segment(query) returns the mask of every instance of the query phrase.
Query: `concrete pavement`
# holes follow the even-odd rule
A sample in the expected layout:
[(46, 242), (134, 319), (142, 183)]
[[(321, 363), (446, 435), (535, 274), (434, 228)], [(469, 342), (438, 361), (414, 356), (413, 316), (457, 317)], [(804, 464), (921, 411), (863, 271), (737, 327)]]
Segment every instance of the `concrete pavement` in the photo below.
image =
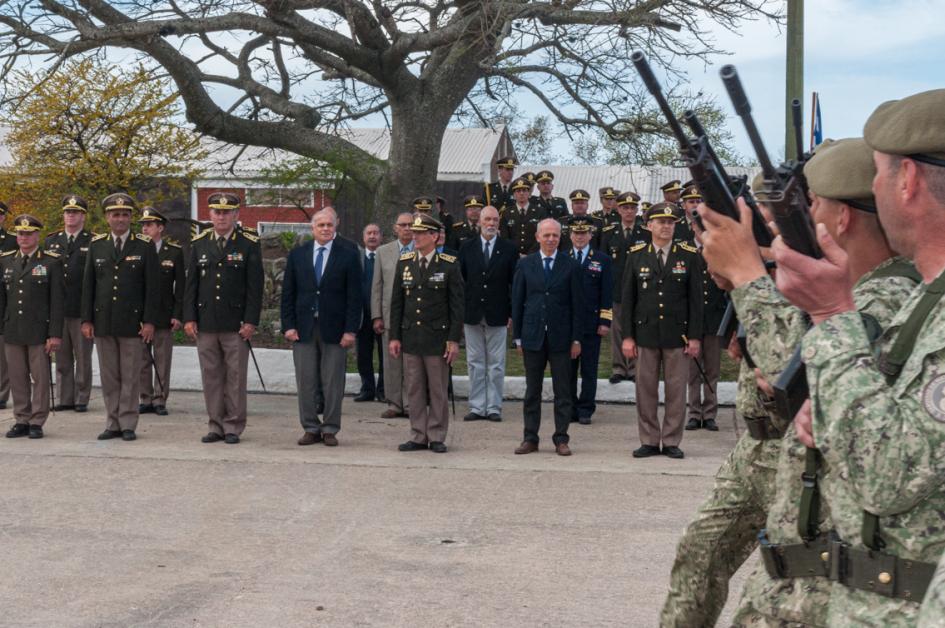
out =
[[(142, 416), (136, 443), (94, 440), (104, 426), (100, 391), (95, 388), (89, 414), (62, 412), (50, 417), (45, 440), (0, 439), (0, 521), (2, 626), (656, 626), (679, 534), (711, 486), (714, 473), (735, 441), (731, 408), (721, 411), (721, 432), (687, 432), (682, 445), (688, 458), (633, 460), (629, 452), (638, 444), (632, 406), (601, 405), (592, 426), (572, 425), (572, 458), (557, 457), (550, 445), (551, 405), (543, 406), (542, 451), (524, 457), (511, 454), (521, 437), (521, 403), (506, 403), (504, 423), (452, 423), (446, 455), (395, 451), (408, 434), (407, 420), (377, 418), (384, 406), (345, 400), (340, 447), (299, 447), (296, 398), (282, 395), (249, 395), (249, 425), (240, 446), (199, 443), (206, 430), (201, 394), (173, 391), (168, 405), (170, 417)], [(12, 422), (9, 410), (0, 412), (0, 427), (5, 431)], [(744, 568), (732, 585), (733, 597), (740, 591)]]

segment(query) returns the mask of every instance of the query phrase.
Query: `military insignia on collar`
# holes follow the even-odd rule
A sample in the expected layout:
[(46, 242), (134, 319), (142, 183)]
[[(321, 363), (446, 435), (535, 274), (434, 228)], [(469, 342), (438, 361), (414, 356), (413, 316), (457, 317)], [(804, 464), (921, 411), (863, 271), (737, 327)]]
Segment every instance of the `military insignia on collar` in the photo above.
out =
[(936, 421), (945, 423), (945, 373), (938, 376), (926, 385), (922, 397), (924, 406), (926, 410)]

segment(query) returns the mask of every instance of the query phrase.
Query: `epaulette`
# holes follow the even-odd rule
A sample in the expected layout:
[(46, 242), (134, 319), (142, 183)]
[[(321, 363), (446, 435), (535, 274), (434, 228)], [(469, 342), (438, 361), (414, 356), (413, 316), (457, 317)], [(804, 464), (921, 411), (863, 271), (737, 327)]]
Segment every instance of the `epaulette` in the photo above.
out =
[(0, 252), (0, 257), (3, 257), (13, 255), (17, 253), (19, 249), (13, 249), (15, 250), (8, 251), (1, 253)]
[(605, 320), (613, 320), (613, 313), (612, 309), (601, 309), (599, 315), (600, 319)]
[(60, 258), (62, 254), (54, 252), (45, 250), (41, 250), (42, 254), (47, 255), (54, 258)]
[(639, 251), (643, 249), (649, 245), (646, 243), (640, 243), (642, 244), (635, 245), (633, 246), (629, 249), (631, 253)]
[(699, 253), (697, 248), (686, 243), (678, 240), (677, 245), (682, 249), (691, 253)]
[(259, 236), (244, 230), (240, 230), (240, 234), (248, 240), (252, 242), (259, 242)]
[(167, 246), (172, 247), (170, 248), (182, 249), (181, 245), (174, 241), (169, 240), (165, 240), (164, 243)]
[(403, 261), (413, 259), (414, 257), (414, 253), (412, 250), (411, 252), (405, 253), (401, 255), (399, 259)]
[(603, 227), (602, 232), (605, 231), (612, 230), (616, 228), (616, 225), (614, 224), (608, 224), (607, 226)]
[(208, 229), (203, 231), (199, 234), (193, 237), (191, 241), (193, 242), (203, 238), (207, 236), (214, 231), (212, 229)]
[(441, 253), (439, 253), (438, 256), (439, 259), (446, 261), (449, 263), (455, 263), (456, 259), (456, 257), (452, 255)]
[(464, 223), (464, 221), (458, 221), (460, 222), (456, 222), (451, 226), (455, 227), (459, 227), (463, 225)]
[(106, 234), (93, 234), (93, 236), (91, 242), (95, 242), (104, 239), (105, 239), (109, 236)]
[(148, 242), (152, 241), (151, 240), (148, 236), (141, 234), (135, 234), (135, 238), (141, 241)]

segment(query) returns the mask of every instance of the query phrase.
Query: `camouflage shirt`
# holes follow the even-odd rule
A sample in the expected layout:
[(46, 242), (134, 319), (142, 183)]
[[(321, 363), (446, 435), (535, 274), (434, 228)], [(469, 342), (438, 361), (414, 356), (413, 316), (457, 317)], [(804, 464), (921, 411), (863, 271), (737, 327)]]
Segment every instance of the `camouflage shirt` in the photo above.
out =
[(945, 556), (944, 554), (942, 560), (940, 561), (931, 585), (927, 593), (921, 609), (919, 620), (918, 628), (945, 628)]

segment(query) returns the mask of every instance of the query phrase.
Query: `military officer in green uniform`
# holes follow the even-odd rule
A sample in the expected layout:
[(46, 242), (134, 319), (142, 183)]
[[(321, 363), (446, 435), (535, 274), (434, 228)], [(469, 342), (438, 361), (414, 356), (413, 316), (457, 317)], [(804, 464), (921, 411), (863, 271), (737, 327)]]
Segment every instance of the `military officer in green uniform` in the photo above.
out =
[(4, 348), (13, 397), (15, 425), (5, 434), (9, 438), (27, 436), (33, 439), (42, 438), (44, 425), (50, 411), (50, 354), (58, 348), (62, 338), (63, 305), (62, 265), (60, 255), (39, 249), (39, 233), (43, 224), (35, 217), (25, 214), (16, 218), (14, 226), (19, 250), (0, 253), (0, 275), (3, 283), (0, 287), (0, 330), (6, 339)]
[[(10, 381), (7, 373), (6, 360), (3, 350), (3, 338), (0, 334), (0, 409), (6, 408), (10, 393)], [(16, 237), (5, 230), (2, 226), (2, 224), (9, 210), (8, 206), (0, 200), (0, 253), (10, 251), (14, 251), (18, 250)]]
[(56, 379), (59, 398), (55, 410), (72, 410), (86, 413), (91, 391), (92, 377), (92, 353), (93, 341), (84, 337), (81, 331), (81, 306), (85, 265), (91, 240), (95, 234), (84, 228), (89, 203), (79, 195), (69, 195), (62, 198), (63, 229), (47, 236), (43, 248), (61, 256), (63, 263), (63, 278), (65, 286), (65, 309), (62, 342), (56, 354)]
[(513, 242), (520, 256), (524, 256), (538, 250), (538, 243), (535, 237), (538, 223), (543, 219), (542, 212), (530, 202), (528, 194), (529, 185), (526, 179), (519, 178), (512, 182), (511, 187), (515, 197), (512, 207), (500, 212), (500, 236)]
[(571, 219), (577, 217), (582, 219), (586, 218), (589, 219), (593, 228), (593, 234), (590, 244), (591, 247), (599, 249), (600, 239), (604, 224), (602, 220), (596, 216), (589, 214), (588, 209), (590, 198), (589, 193), (582, 189), (576, 189), (570, 193), (569, 197), (571, 204), (571, 215), (566, 218), (562, 224), (561, 237), (559, 249), (564, 252), (570, 251), (573, 245), (569, 236)]
[(196, 340), (206, 407), (209, 419), (209, 433), (201, 439), (205, 444), (224, 440), (228, 444), (238, 444), (246, 423), (246, 395), (249, 342), (259, 324), (264, 280), (260, 246), (258, 237), (237, 227), (241, 199), (232, 193), (214, 193), (207, 198), (213, 227), (193, 239), (186, 279), (183, 311), (185, 332)]
[(83, 335), (89, 339), (96, 338), (102, 390), (106, 412), (106, 429), (97, 438), (104, 440), (120, 437), (126, 441), (135, 440), (138, 417), (138, 393), (142, 354), (141, 343), (151, 342), (157, 317), (158, 260), (155, 250), (146, 237), (132, 234), (130, 228), (135, 202), (128, 194), (114, 193), (101, 201), (110, 232), (92, 238), (84, 274), (81, 314)]
[(605, 226), (610, 225), (619, 225), (621, 222), (621, 216), (617, 210), (617, 198), (621, 193), (610, 185), (599, 189), (599, 198), (603, 209), (591, 214), (600, 219)]
[[(678, 446), (682, 438), (686, 407), (685, 399), (690, 359), (698, 357), (703, 333), (703, 307), (702, 280), (696, 248), (686, 243), (672, 241), (672, 233), (677, 219), (671, 203), (657, 203), (647, 213), (647, 225), (652, 235), (652, 243), (632, 246), (624, 275), (621, 295), (623, 334), (622, 352), (629, 359), (637, 358), (636, 381), (638, 423), (641, 446), (632, 453), (634, 457), (646, 457), (661, 454), (674, 458), (683, 458), (684, 454)], [(665, 412), (662, 428), (657, 418), (659, 374), (662, 368), (665, 385)]]
[[(503, 156), (495, 162), (498, 173), (499, 180), (485, 185), (483, 197), (485, 206), (494, 206), (501, 214), (504, 210), (512, 208), (515, 204), (515, 200), (513, 196), (511, 187), (515, 168), (519, 162), (512, 156)], [(531, 188), (529, 183), (529, 194)]]
[(541, 170), (535, 176), (535, 178), (539, 192), (538, 196), (532, 197), (533, 203), (542, 213), (542, 218), (549, 217), (561, 221), (569, 215), (567, 203), (563, 197), (553, 196), (554, 181), (554, 177), (553, 173), (547, 170)]
[(446, 209), (446, 199), (441, 196), (435, 196), (435, 203), (437, 211), (437, 218), (443, 226), (446, 238), (448, 239), (450, 230), (454, 220), (453, 215)]
[(448, 399), (449, 370), (458, 355), (464, 315), (464, 291), (460, 267), (455, 256), (437, 253), (435, 247), (439, 224), (434, 218), (420, 214), (416, 216), (411, 227), (414, 234), (415, 250), (401, 256), (396, 267), (391, 306), (389, 352), (395, 358), (403, 355), (407, 399), (411, 426), (411, 438), (398, 448), (405, 452), (429, 449), (436, 453), (445, 453), (448, 449), (445, 443), (448, 427)]
[(683, 207), (681, 198), (684, 188), (680, 180), (673, 180), (666, 183), (660, 187), (662, 192), (664, 201), (673, 205), (677, 221), (674, 232), (673, 239), (679, 241), (692, 242), (694, 235)]
[(448, 235), (444, 245), (457, 252), (462, 244), (468, 240), (478, 237), (479, 233), (479, 217), (484, 204), (481, 198), (475, 195), (469, 195), (464, 198), (464, 206), (466, 217), (464, 221), (455, 222), (448, 231)]
[(167, 221), (165, 216), (152, 207), (147, 206), (142, 209), (139, 221), (143, 235), (149, 238), (156, 251), (159, 265), (158, 312), (153, 340), (150, 344), (144, 343), (140, 381), (139, 414), (154, 412), (161, 416), (167, 415), (166, 404), (168, 397), (173, 346), (172, 333), (182, 328), (182, 312), (186, 270), (181, 246), (164, 238)]

